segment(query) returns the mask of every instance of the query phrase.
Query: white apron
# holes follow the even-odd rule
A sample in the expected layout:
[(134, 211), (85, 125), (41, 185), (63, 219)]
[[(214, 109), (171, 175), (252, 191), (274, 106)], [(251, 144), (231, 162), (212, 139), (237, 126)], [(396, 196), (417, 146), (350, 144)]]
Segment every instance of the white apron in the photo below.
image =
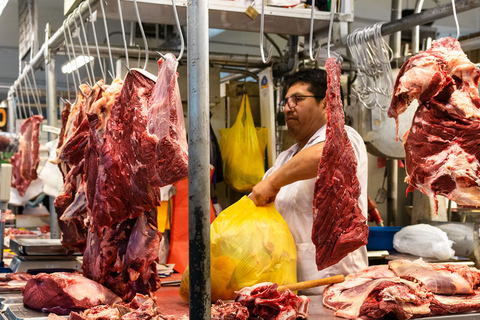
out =
[[(364, 246), (349, 254), (337, 264), (318, 272), (315, 260), (315, 247), (311, 239), (311, 234), (313, 223), (313, 200), (314, 186), (316, 178), (298, 181), (282, 187), (276, 197), (275, 204), (277, 209), (287, 223), (294, 238), (297, 249), (297, 281), (302, 281), (318, 279), (341, 274), (346, 275), (360, 271), (368, 266), (367, 250)], [(365, 217), (367, 217), (367, 172), (368, 168), (367, 155), (364, 143), (361, 137), (352, 127), (344, 126), (354, 148), (358, 163), (357, 174), (361, 188), (361, 194), (359, 200), (359, 205)], [(273, 167), (266, 172), (264, 179), (287, 162), (298, 152), (298, 143), (279, 155)], [(326, 126), (322, 126), (310, 139), (305, 148), (325, 140)], [(322, 294), (324, 286), (300, 291), (300, 294), (309, 295)]]

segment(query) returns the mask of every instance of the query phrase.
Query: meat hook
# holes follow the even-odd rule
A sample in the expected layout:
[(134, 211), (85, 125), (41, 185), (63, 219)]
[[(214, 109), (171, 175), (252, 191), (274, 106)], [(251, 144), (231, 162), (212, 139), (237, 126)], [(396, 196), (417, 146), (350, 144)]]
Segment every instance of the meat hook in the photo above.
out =
[(90, 21), (92, 25), (93, 34), (97, 52), (97, 56), (103, 79), (106, 81), (106, 76), (101, 59), (96, 32), (96, 30), (94, 22), (92, 18), (92, 13), (91, 6), (89, 1), (86, 1), (82, 3), (84, 3), (86, 2), (88, 6), (90, 15)]
[(130, 72), (129, 66), (129, 62), (128, 51), (125, 33), (124, 23), (123, 18), (121, 5), (121, 1), (119, 0), (117, 0), (121, 27), (123, 39), (124, 46), (126, 59), (126, 63), (125, 65), (129, 71)]
[[(81, 5), (79, 5), (77, 14), (78, 13), (82, 31), (84, 38), (87, 51), (88, 59), (90, 60), (88, 63), (91, 69), (92, 78), (92, 82), (95, 81), (95, 75), (92, 61), (90, 59), (91, 56), (89, 47), (88, 43), (88, 39), (86, 34), (86, 30), (83, 19), (80, 13)], [(80, 33), (79, 35), (79, 40), (80, 38)], [(87, 68), (88, 70), (88, 65)]]
[(164, 56), (161, 52), (157, 51), (155, 52), (160, 55), (164, 60), (166, 60), (166, 56)]
[(181, 42), (181, 48), (179, 56), (176, 58), (178, 62), (182, 57), (184, 52), (184, 50), (185, 46), (184, 41), (182, 30), (181, 31), (181, 26), (179, 20), (178, 15), (175, 4), (174, 0), (172, 0), (172, 6), (174, 13), (175, 19), (179, 34)]
[(456, 39), (458, 40), (460, 34), (460, 30), (457, 16), (455, 4), (455, 0), (452, 0), (452, 6), (453, 14), (456, 26), (457, 33), (456, 34)]
[(37, 108), (39, 112), (39, 114), (42, 114), (40, 104), (40, 97), (38, 88), (36, 82), (35, 76), (34, 74), (33, 67), (30, 68), (30, 69), (34, 85), (35, 91), (37, 98), (36, 100), (37, 104)]
[[(330, 16), (330, 20), (328, 33), (327, 48), (327, 57), (329, 58), (331, 57), (330, 52), (331, 38), (333, 23), (334, 16), (336, 8), (336, 0), (332, 0), (331, 5), (330, 12), (331, 10)], [(315, 0), (311, 0), (313, 1)], [(311, 49), (311, 46), (310, 47)], [(318, 55), (318, 52), (317, 53)], [(317, 60), (317, 57), (316, 58)]]
[[(105, 34), (107, 35), (106, 38), (109, 55), (112, 72), (109, 71), (109, 73), (113, 80), (116, 78), (112, 75), (114, 71), (114, 67), (111, 49), (110, 45), (110, 41), (108, 35), (108, 30), (105, 13), (103, 2), (104, 1), (100, 0), (100, 2), (103, 18), (104, 22)], [(107, 5), (109, 4), (106, 1)], [(122, 25), (123, 27), (123, 22)]]
[(263, 63), (268, 64), (271, 58), (273, 49), (273, 45), (272, 44), (269, 50), (268, 57), (265, 59), (264, 53), (264, 49), (263, 45), (264, 41), (264, 10), (265, 0), (262, 0), (261, 20), (260, 25), (260, 46), (261, 56)]
[(131, 70), (127, 64), (124, 64), (124, 65), (128, 71), (129, 74), (132, 75)]
[(313, 53), (313, 30), (314, 18), (315, 4), (315, 0), (312, 0), (311, 9), (310, 29), (309, 38), (309, 53), (311, 61), (317, 61), (320, 52), (320, 48), (318, 48), (314, 58)]
[(140, 16), (138, 8), (137, 1), (135, 0), (133, 0), (134, 5), (137, 18), (139, 26), (143, 40), (145, 48), (145, 63), (143, 69), (144, 70), (145, 70), (148, 62), (149, 56), (148, 48), (148, 44), (144, 31)]
[[(75, 16), (78, 12), (80, 7), (78, 7), (73, 11), (72, 16), (74, 22), (75, 28), (75, 30), (78, 30), (78, 38), (85, 67), (87, 74), (88, 77), (91, 82), (93, 82), (92, 77), (90, 73), (90, 71), (87, 65), (87, 62), (85, 58), (86, 57), (83, 45), (81, 38), (81, 33), (79, 30)], [(81, 20), (81, 15), (80, 18)]]

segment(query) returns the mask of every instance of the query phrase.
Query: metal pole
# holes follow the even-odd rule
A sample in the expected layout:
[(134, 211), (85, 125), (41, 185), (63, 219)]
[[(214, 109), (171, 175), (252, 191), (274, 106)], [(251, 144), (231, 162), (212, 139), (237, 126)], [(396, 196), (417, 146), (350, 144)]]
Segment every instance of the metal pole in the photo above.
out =
[[(47, 118), (47, 124), (56, 128), (58, 124), (57, 105), (57, 101), (55, 63), (55, 52), (47, 46), (44, 53), (45, 57), (46, 90)], [(49, 197), (50, 219), (51, 239), (60, 239), (60, 230), (58, 224), (57, 216), (53, 202), (55, 197)], [(47, 23), (46, 30), (46, 44), (50, 37), (51, 31), (49, 22)], [(48, 142), (55, 138), (53, 134), (49, 132), (48, 135)]]
[(15, 117), (16, 113), (15, 109), (16, 107), (15, 98), (13, 94), (8, 94), (8, 113), (7, 128), (7, 132), (14, 132), (15, 128), (15, 123), (16, 119)]
[[(394, 33), (390, 36), (390, 47), (392, 48), (393, 54), (393, 58), (397, 58), (401, 57), (401, 31)], [(401, 19), (402, 17), (402, 0), (392, 0), (392, 4), (391, 21), (395, 21)]]
[(211, 319), (210, 237), (210, 174), (209, 151), (209, 119), (209, 50), (208, 27), (208, 0), (188, 0), (187, 7), (187, 40), (188, 56), (187, 60), (188, 90), (188, 130), (189, 166), (189, 273), (189, 314), (191, 320), (202, 319)]

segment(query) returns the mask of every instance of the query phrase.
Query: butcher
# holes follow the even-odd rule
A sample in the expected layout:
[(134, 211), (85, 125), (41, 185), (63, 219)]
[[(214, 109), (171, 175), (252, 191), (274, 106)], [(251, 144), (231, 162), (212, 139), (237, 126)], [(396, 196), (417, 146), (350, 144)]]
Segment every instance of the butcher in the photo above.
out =
[[(277, 209), (286, 221), (295, 240), (297, 251), (297, 281), (305, 281), (328, 277), (341, 274), (346, 275), (360, 271), (368, 266), (367, 251), (365, 245), (350, 253), (336, 264), (319, 271), (317, 270), (315, 246), (311, 239), (313, 220), (313, 203), (315, 182), (326, 136), (327, 112), (326, 104), (327, 78), (326, 72), (321, 69), (303, 69), (285, 79), (288, 90), (284, 100), (279, 103), (280, 110), (284, 113), (289, 134), (296, 142), (293, 146), (279, 155), (274, 164), (265, 174), (264, 178), (253, 189), (249, 196), (257, 206), (262, 206), (273, 201)], [(360, 135), (352, 127), (344, 126), (349, 138), (353, 146), (357, 160), (357, 175), (361, 189), (361, 194), (358, 202), (363, 215), (367, 218), (367, 155), (364, 143)], [(322, 294), (324, 287), (318, 287), (305, 290), (298, 294), (311, 295)]]

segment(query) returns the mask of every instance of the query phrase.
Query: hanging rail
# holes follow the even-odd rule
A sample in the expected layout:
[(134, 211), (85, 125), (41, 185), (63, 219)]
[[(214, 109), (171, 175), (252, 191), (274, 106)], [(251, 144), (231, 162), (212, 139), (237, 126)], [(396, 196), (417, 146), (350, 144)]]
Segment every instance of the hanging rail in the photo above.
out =
[[(9, 95), (13, 94), (16, 87), (30, 72), (30, 68), (37, 69), (44, 60), (46, 56), (46, 51), (50, 49), (55, 49), (59, 48), (65, 39), (64, 36), (64, 26), (62, 26), (48, 39), (47, 43), (46, 41), (24, 69), (15, 82), (10, 88)], [(84, 19), (91, 14), (89, 12), (88, 6), (84, 6), (79, 9), (78, 14)], [(99, 0), (85, 0), (88, 1), (93, 11), (99, 3)], [(69, 28), (74, 28), (74, 22), (70, 19), (67, 23)]]
[[(220, 65), (237, 66), (245, 66), (247, 62), (247, 55), (243, 54), (214, 53), (213, 53), (209, 53), (209, 61)], [(111, 47), (109, 48), (105, 45), (98, 45), (98, 51), (101, 57), (107, 57), (111, 53), (113, 57), (121, 57), (125, 56), (125, 49), (122, 47)], [(254, 56), (248, 55), (248, 63), (249, 67), (266, 68), (260, 56)], [(138, 48), (132, 47), (128, 47), (128, 56), (137, 57), (138, 53)], [(280, 63), (280, 58), (275, 56), (271, 58), (271, 63)], [(158, 56), (155, 50), (149, 50), (149, 56), (154, 57)], [(180, 51), (178, 50), (168, 50), (177, 57)], [(74, 47), (76, 51), (80, 49), (79, 45), (75, 43)], [(66, 52), (59, 51), (56, 55), (64, 55)], [(188, 54), (186, 50), (182, 57), (186, 58)]]
[[(421, 25), (446, 17), (453, 15), (453, 11), (452, 2), (447, 4), (441, 5), (428, 10), (405, 17), (399, 20), (392, 21), (384, 24), (381, 30), (382, 35), (388, 35), (400, 31), (411, 29), (417, 25)], [(480, 0), (456, 0), (455, 5), (457, 14), (463, 12), (480, 7)]]

